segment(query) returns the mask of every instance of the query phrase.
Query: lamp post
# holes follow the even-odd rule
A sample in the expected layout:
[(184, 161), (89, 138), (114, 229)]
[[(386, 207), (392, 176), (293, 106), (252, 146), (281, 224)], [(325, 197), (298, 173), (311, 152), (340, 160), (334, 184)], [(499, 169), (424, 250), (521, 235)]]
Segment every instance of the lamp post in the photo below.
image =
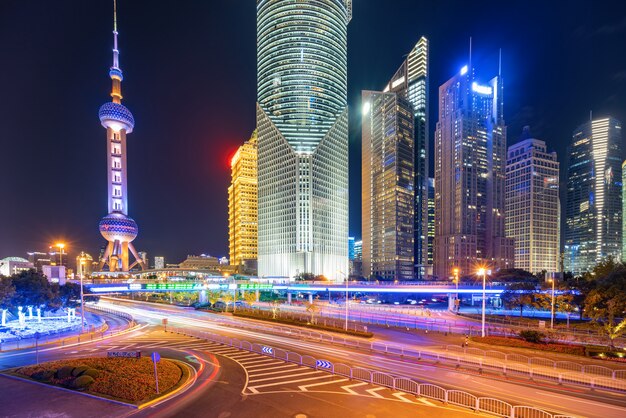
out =
[(551, 282), (552, 286), (551, 297), (551, 323), (550, 328), (553, 329), (554, 321), (555, 301), (555, 279), (553, 278), (549, 278), (551, 279), (547, 279)]
[(80, 263), (81, 265), (80, 284), (80, 288), (81, 310), (81, 333), (85, 333), (84, 326), (85, 321), (84, 310), (84, 302), (83, 283), (85, 267), (85, 262), (84, 258), (82, 258)]
[(459, 269), (460, 268), (456, 267), (453, 269), (455, 288), (456, 286), (455, 303), (455, 310), (457, 310), (458, 312), (457, 305), (456, 305), (459, 295), (458, 296), (459, 279)]
[(482, 276), (483, 280), (482, 306), (482, 315), (481, 336), (485, 338), (485, 321), (486, 299), (486, 269), (484, 268), (480, 268), (477, 273), (480, 276)]
[(338, 272), (344, 276), (345, 286), (345, 329), (347, 332), (348, 328), (348, 320), (349, 316), (348, 305), (348, 286), (349, 282), (348, 278), (344, 272), (338, 270)]
[(62, 266), (62, 260), (63, 250), (65, 246), (66, 245), (62, 243), (58, 243), (54, 245), (59, 248), (60, 251), (59, 256), (59, 265)]

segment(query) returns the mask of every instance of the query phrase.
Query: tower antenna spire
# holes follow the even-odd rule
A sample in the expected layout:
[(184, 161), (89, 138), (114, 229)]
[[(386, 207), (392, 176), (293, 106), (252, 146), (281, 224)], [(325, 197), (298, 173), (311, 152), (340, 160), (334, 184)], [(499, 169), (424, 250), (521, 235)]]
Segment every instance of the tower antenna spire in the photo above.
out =
[(470, 35), (469, 42), (469, 71), (472, 72), (472, 38)]
[(118, 33), (117, 30), (117, 13), (116, 0), (113, 0), (114, 6), (113, 32), (114, 38), (113, 59), (113, 63), (112, 67), (116, 69), (119, 69), (119, 54), (117, 38)]
[(499, 78), (501, 77), (502, 61), (502, 48), (500, 48), (499, 51), (499, 55), (498, 70), (498, 74)]

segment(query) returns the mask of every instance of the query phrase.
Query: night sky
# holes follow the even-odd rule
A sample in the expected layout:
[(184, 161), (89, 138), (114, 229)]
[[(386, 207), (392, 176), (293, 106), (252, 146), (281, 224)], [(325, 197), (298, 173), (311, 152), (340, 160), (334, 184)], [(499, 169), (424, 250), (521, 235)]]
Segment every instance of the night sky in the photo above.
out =
[[(167, 262), (180, 262), (188, 254), (228, 255), (227, 200), (231, 156), (255, 128), (256, 68), (256, 9), (254, 0), (217, 0), (141, 1), (119, 0), (118, 17), (124, 103), (135, 114), (136, 130), (128, 136), (129, 213), (139, 224), (138, 250), (165, 256)], [(350, 234), (360, 236), (360, 92), (364, 89), (381, 90), (421, 35), (430, 39), (430, 112), (431, 144), (437, 116), (437, 88), (467, 63), (469, 37), (473, 37), (473, 63), (479, 78), (485, 82), (497, 73), (498, 51), (502, 47), (508, 144), (516, 142), (523, 126), (529, 124), (535, 137), (545, 140), (565, 167), (566, 147), (576, 126), (593, 117), (611, 114), (626, 123), (626, 9), (621, 1), (554, 1), (492, 2), (392, 0), (354, 0), (353, 18), (348, 32), (350, 128)], [(106, 213), (106, 136), (97, 116), (99, 106), (110, 99), (111, 82), (108, 77), (112, 45), (112, 0), (1, 0), (0, 5), (0, 75), (3, 99), (0, 103), (0, 256), (25, 256), (28, 250), (45, 250), (53, 241), (66, 240), (71, 256), (83, 249), (95, 256), (105, 242), (98, 232), (98, 222)]]

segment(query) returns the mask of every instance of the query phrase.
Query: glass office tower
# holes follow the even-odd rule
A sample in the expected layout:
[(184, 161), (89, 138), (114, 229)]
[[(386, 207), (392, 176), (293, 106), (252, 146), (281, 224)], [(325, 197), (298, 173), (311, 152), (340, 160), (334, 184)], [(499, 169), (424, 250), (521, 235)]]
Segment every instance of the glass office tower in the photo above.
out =
[(348, 275), (348, 121), (347, 98), (347, 26), (351, 16), (351, 2), (340, 0), (257, 0), (257, 101), (258, 158), (258, 267), (260, 276), (275, 276), (292, 277), (300, 273), (322, 274), (329, 279), (342, 280)]
[(429, 93), (429, 43), (426, 37), (421, 37), (400, 67), (383, 90), (385, 92), (394, 92), (399, 94), (411, 104), (414, 117), (414, 169), (415, 173), (414, 180), (414, 255), (415, 275), (417, 279), (425, 278), (428, 266), (428, 183), (429, 169), (428, 165), (429, 153)]
[(362, 96), (363, 107), (362, 128), (362, 209), (363, 275), (367, 278), (379, 280), (397, 280), (404, 281), (414, 279), (414, 121), (412, 104), (398, 93), (363, 91)]
[(506, 128), (503, 116), (503, 88), (500, 74), (485, 84), (479, 83), (471, 65), (462, 68), (460, 72), (445, 83), (439, 89), (439, 115), (435, 135), (435, 248), (434, 273), (440, 280), (452, 277), (454, 268), (459, 268), (461, 276), (475, 275), (478, 268), (483, 267), (493, 270), (513, 267), (513, 240), (505, 238), (505, 199)]
[(612, 117), (590, 121), (580, 126), (574, 131), (572, 143), (569, 149), (566, 213), (565, 248), (564, 262), (566, 271), (579, 274), (589, 271), (600, 261), (610, 255), (620, 260), (622, 252), (622, 152), (621, 148), (622, 134), (622, 124), (617, 120)]
[(548, 153), (546, 143), (538, 139), (530, 138), (529, 127), (524, 127), (524, 139), (508, 148), (508, 154), (506, 172), (506, 236), (514, 239), (514, 267), (534, 273), (545, 271), (550, 273), (559, 271), (560, 233), (559, 170), (556, 152)]

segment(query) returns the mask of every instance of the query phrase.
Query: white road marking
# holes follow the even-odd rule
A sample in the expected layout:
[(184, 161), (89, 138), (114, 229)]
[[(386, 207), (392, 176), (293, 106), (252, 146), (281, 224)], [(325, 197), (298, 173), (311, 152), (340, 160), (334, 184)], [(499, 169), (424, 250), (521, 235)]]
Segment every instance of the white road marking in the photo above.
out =
[(375, 392), (382, 390), (387, 389), (383, 387), (377, 387), (379, 388), (374, 388), (366, 390), (366, 392), (378, 398), (384, 398), (383, 396)]
[(248, 368), (253, 367), (256, 363), (259, 367), (260, 366), (266, 365), (272, 363), (276, 364), (277, 363), (282, 363), (272, 359), (261, 359), (259, 360), (254, 361), (250, 361), (240, 362), (243, 364)]
[(392, 393), (393, 396), (405, 402), (410, 403), (415, 403), (411, 400), (403, 397), (406, 395), (412, 396), (408, 394), (403, 392)]
[[(317, 377), (312, 377), (303, 379), (299, 379), (290, 381), (280, 381), (278, 382), (261, 385), (255, 385), (254, 388), (259, 388), (271, 386), (275, 386), (285, 384), (296, 383), (306, 381), (314, 380), (318, 380), (322, 378), (325, 378), (327, 376), (319, 376)], [(253, 388), (248, 388), (251, 389)]]
[(290, 372), (292, 371), (284, 371), (282, 372), (268, 373), (255, 375), (254, 378), (249, 380), (249, 383), (254, 383), (264, 381), (288, 378), (301, 376), (324, 373), (322, 372), (314, 371), (303, 373), (299, 373), (281, 376), (276, 376), (260, 379), (256, 379), (256, 377), (270, 375), (274, 375), (279, 373)]
[(427, 405), (432, 406), (436, 406), (435, 404), (429, 401), (424, 398), (418, 398), (418, 402), (419, 401), (424, 404)]
[[(297, 387), (302, 391), (307, 391), (307, 388), (325, 385), (342, 382), (344, 381), (348, 381), (350, 379), (344, 378), (343, 379), (339, 379), (331, 380), (324, 382), (311, 384), (299, 386)], [(328, 376), (331, 377), (333, 376)]]
[(273, 370), (288, 368), (298, 367), (300, 367), (294, 364), (285, 364), (287, 365), (279, 366), (269, 367), (262, 369), (257, 369), (255, 368), (261, 366), (265, 366), (263, 365), (252, 366), (247, 368), (250, 373), (250, 374), (255, 373), (260, 371)]
[(360, 394), (356, 392), (349, 388), (351, 388), (365, 385), (369, 384), (366, 382), (362, 382), (354, 384), (343, 386), (340, 388), (350, 393), (357, 395), (359, 395)]

